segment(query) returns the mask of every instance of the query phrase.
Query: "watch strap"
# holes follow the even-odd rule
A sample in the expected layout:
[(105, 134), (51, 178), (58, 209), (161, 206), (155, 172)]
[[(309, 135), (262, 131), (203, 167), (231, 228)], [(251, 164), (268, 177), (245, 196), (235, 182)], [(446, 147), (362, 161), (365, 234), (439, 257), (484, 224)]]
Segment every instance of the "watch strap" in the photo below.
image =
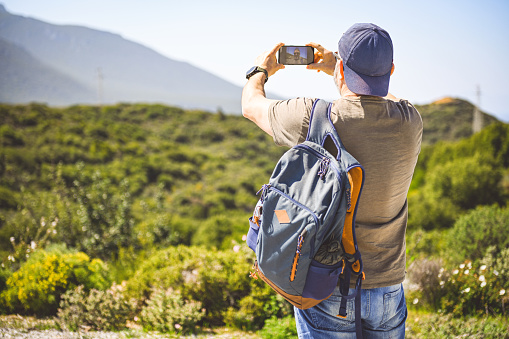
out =
[(265, 84), (268, 80), (268, 72), (264, 68), (257, 66), (255, 66), (246, 75), (246, 79), (248, 79), (250, 78), (257, 73), (262, 72), (266, 75)]

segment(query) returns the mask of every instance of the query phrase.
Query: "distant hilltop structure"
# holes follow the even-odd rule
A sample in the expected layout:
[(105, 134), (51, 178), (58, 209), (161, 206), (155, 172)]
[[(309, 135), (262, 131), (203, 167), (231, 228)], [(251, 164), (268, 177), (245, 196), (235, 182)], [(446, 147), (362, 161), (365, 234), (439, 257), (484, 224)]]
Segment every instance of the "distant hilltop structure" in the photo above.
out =
[(480, 87), (478, 84), (476, 91), (477, 99), (477, 103), (474, 107), (473, 117), (472, 128), (473, 133), (476, 133), (481, 131), (483, 127), (483, 117), (480, 110), (480, 100), (481, 92)]

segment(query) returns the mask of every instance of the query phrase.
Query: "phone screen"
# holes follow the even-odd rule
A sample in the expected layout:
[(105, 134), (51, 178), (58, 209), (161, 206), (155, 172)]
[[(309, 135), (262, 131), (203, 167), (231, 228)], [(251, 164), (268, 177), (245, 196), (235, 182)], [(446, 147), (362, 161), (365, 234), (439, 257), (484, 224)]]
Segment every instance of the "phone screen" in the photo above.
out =
[(281, 47), (278, 53), (278, 62), (285, 65), (307, 65), (313, 63), (314, 57), (314, 49), (309, 46), (285, 46), (287, 45)]

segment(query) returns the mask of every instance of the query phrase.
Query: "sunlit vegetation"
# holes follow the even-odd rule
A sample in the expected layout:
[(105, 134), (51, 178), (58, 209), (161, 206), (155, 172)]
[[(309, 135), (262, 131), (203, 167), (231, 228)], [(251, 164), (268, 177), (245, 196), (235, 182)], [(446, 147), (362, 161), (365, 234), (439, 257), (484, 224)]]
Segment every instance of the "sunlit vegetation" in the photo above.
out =
[[(54, 108), (39, 104), (0, 106), (0, 313), (30, 316), (59, 316), (58, 324), (72, 330), (85, 326), (89, 328), (122, 330), (128, 322), (146, 329), (179, 334), (198, 332), (203, 328), (226, 326), (249, 331), (263, 329), (259, 335), (269, 338), (281, 333), (294, 334), (291, 306), (260, 281), (248, 278), (254, 256), (243, 242), (248, 218), (257, 200), (256, 192), (269, 178), (275, 164), (285, 149), (276, 147), (270, 137), (242, 117), (158, 105), (124, 104), (103, 107), (85, 106)], [(472, 325), (467, 332), (451, 320), (435, 332), (461, 335), (487, 324), (497, 336), (506, 325), (509, 285), (509, 259), (507, 230), (509, 226), (509, 125), (492, 121), (482, 132), (462, 139), (436, 142), (429, 140), (423, 145), (409, 194), (409, 217), (407, 243), (408, 272), (407, 299), (411, 311), (427, 321), (418, 323), (410, 316), (411, 334), (427, 333), (436, 313), (451, 319), (468, 316)]]

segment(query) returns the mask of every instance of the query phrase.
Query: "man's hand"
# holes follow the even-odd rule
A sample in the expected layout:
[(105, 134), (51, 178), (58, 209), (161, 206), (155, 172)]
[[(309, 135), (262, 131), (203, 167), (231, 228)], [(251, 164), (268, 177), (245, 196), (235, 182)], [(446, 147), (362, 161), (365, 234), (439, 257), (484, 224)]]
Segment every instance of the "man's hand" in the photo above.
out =
[(322, 71), (327, 74), (333, 76), (336, 64), (336, 58), (332, 52), (326, 49), (320, 45), (316, 43), (311, 42), (306, 45), (315, 48), (314, 63), (308, 65), (306, 69), (317, 70), (318, 72)]
[(276, 73), (278, 70), (286, 68), (283, 64), (279, 64), (277, 61), (276, 55), (280, 47), (284, 46), (284, 43), (278, 43), (273, 49), (262, 54), (257, 57), (255, 61), (255, 65), (264, 68), (268, 73), (269, 77)]

